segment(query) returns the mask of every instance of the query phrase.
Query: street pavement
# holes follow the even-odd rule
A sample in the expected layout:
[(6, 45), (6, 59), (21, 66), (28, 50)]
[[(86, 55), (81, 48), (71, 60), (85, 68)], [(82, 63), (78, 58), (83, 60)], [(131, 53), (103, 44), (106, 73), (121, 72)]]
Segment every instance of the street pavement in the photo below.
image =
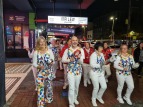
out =
[[(129, 106), (128, 104), (118, 104), (120, 103), (116, 100), (117, 94), (117, 82), (116, 77), (115, 70), (112, 66), (111, 68), (112, 74), (109, 78), (109, 82), (107, 84), (107, 89), (104, 94), (103, 97), (105, 104), (100, 104), (97, 100), (98, 107), (143, 107), (143, 77), (139, 79), (135, 72), (133, 75), (135, 87), (133, 92), (131, 96), (131, 99), (133, 103), (133, 106)], [(35, 87), (33, 75), (32, 69), (27, 75), (23, 81), (17, 88), (15, 92), (13, 93), (12, 97), (8, 100), (6, 105), (4, 106), (7, 107), (37, 107), (37, 92), (35, 91)], [(57, 74), (57, 78), (53, 80), (53, 84), (54, 100), (51, 104), (46, 104), (46, 107), (68, 107), (69, 103), (68, 102), (67, 95), (68, 89), (66, 90), (64, 90), (62, 89), (63, 85), (64, 73), (63, 69), (62, 71), (58, 70), (56, 76)], [(93, 107), (91, 101), (92, 92), (93, 88), (93, 85), (88, 85), (88, 87), (84, 87), (83, 83), (83, 79), (82, 77), (81, 82), (79, 88), (79, 96), (77, 100), (78, 100), (80, 104), (75, 106), (76, 107)], [(125, 85), (123, 90), (123, 94), (124, 96), (127, 86), (128, 85)]]

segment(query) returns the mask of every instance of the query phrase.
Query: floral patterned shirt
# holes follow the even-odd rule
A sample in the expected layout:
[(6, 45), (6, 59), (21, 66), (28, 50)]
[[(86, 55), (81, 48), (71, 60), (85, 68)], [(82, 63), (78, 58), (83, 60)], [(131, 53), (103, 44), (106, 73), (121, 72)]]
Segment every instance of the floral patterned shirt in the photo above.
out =
[[(40, 52), (37, 52), (37, 65), (41, 66), (44, 65), (45, 65), (45, 70), (38, 69), (38, 73), (37, 71), (38, 75), (39, 75), (39, 72), (41, 76), (44, 76), (46, 74), (48, 74), (48, 77), (51, 81), (53, 78), (53, 67), (51, 66), (47, 66), (46, 63), (46, 61), (47, 63), (50, 58), (50, 55), (48, 49), (47, 52), (43, 55), (42, 56)], [(38, 76), (38, 77), (39, 77), (40, 76)], [(41, 77), (41, 78), (42, 78), (43, 77)]]
[(92, 68), (91, 70), (96, 73), (102, 73), (102, 69), (100, 65), (101, 62), (104, 61), (105, 61), (103, 53), (100, 53), (100, 56), (95, 52), (91, 55), (90, 60), (90, 64)]
[[(133, 56), (128, 54), (128, 57), (125, 57), (121, 55), (117, 56), (117, 58), (115, 62), (114, 61), (114, 66), (116, 69), (117, 74), (127, 76), (131, 75), (131, 68), (134, 64), (134, 61)], [(128, 70), (127, 71), (123, 71), (124, 68), (126, 68), (126, 66)]]
[(58, 48), (54, 47), (51, 45), (49, 45), (48, 48), (51, 49), (54, 55), (54, 61), (57, 61), (58, 59)]
[[(62, 61), (65, 63), (69, 62), (68, 63), (67, 72), (68, 73), (76, 75), (81, 75), (82, 73), (82, 68), (81, 63), (82, 65), (84, 57), (84, 53), (83, 48), (82, 50), (79, 46), (78, 48), (74, 50), (70, 47), (66, 49), (62, 58)], [(75, 57), (73, 53), (77, 50), (80, 50), (81, 51), (81, 55), (82, 55), (80, 59), (77, 59), (77, 57)], [(73, 56), (74, 57), (74, 61), (72, 62), (70, 62), (70, 58)], [(63, 60), (64, 58), (65, 60), (64, 62)]]

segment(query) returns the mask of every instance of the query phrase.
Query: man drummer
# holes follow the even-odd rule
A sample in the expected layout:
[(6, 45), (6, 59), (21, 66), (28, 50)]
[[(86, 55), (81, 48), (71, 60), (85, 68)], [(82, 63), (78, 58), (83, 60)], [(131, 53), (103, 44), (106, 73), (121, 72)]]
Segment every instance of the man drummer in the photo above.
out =
[(67, 72), (68, 73), (67, 76), (69, 84), (69, 93), (68, 97), (69, 103), (69, 107), (75, 107), (74, 102), (77, 106), (79, 103), (77, 100), (78, 93), (79, 87), (80, 82), (82, 73), (82, 68), (81, 63), (82, 65), (84, 57), (84, 53), (83, 49), (77, 46), (78, 44), (78, 40), (76, 36), (73, 36), (71, 39), (71, 47), (70, 47), (66, 49), (62, 58), (62, 62), (64, 63), (68, 63)]

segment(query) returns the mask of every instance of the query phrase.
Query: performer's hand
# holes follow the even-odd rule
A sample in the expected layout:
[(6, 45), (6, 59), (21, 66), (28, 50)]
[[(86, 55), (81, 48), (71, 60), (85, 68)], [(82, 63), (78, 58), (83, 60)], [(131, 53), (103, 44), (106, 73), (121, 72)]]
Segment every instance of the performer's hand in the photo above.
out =
[(71, 63), (72, 62), (74, 61), (74, 57), (72, 56), (70, 59)]
[(29, 48), (26, 48), (27, 51), (29, 51)]
[(87, 60), (89, 57), (86, 57)]
[(43, 66), (45, 65), (41, 66), (41, 70), (45, 70), (45, 66)]
[(79, 60), (81, 58), (81, 54), (79, 54), (78, 57)]
[(124, 71), (127, 71), (128, 70), (127, 66), (125, 69), (124, 67)]
[(51, 62), (50, 65), (53, 65), (53, 62)]

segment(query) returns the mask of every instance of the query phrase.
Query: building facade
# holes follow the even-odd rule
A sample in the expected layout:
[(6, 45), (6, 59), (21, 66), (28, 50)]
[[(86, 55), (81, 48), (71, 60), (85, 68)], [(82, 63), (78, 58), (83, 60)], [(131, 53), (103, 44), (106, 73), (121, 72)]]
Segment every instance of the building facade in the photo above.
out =
[(119, 39), (122, 36), (120, 36), (123, 32), (123, 34), (126, 33), (127, 29), (127, 24), (126, 26), (125, 22), (128, 17), (128, 12), (116, 11), (111, 13), (110, 13), (94, 19), (93, 24), (93, 39), (109, 39), (111, 34), (113, 22), (113, 20), (110, 20), (111, 17), (117, 18), (118, 19), (114, 21), (114, 28), (113, 30), (115, 33), (115, 38)]

